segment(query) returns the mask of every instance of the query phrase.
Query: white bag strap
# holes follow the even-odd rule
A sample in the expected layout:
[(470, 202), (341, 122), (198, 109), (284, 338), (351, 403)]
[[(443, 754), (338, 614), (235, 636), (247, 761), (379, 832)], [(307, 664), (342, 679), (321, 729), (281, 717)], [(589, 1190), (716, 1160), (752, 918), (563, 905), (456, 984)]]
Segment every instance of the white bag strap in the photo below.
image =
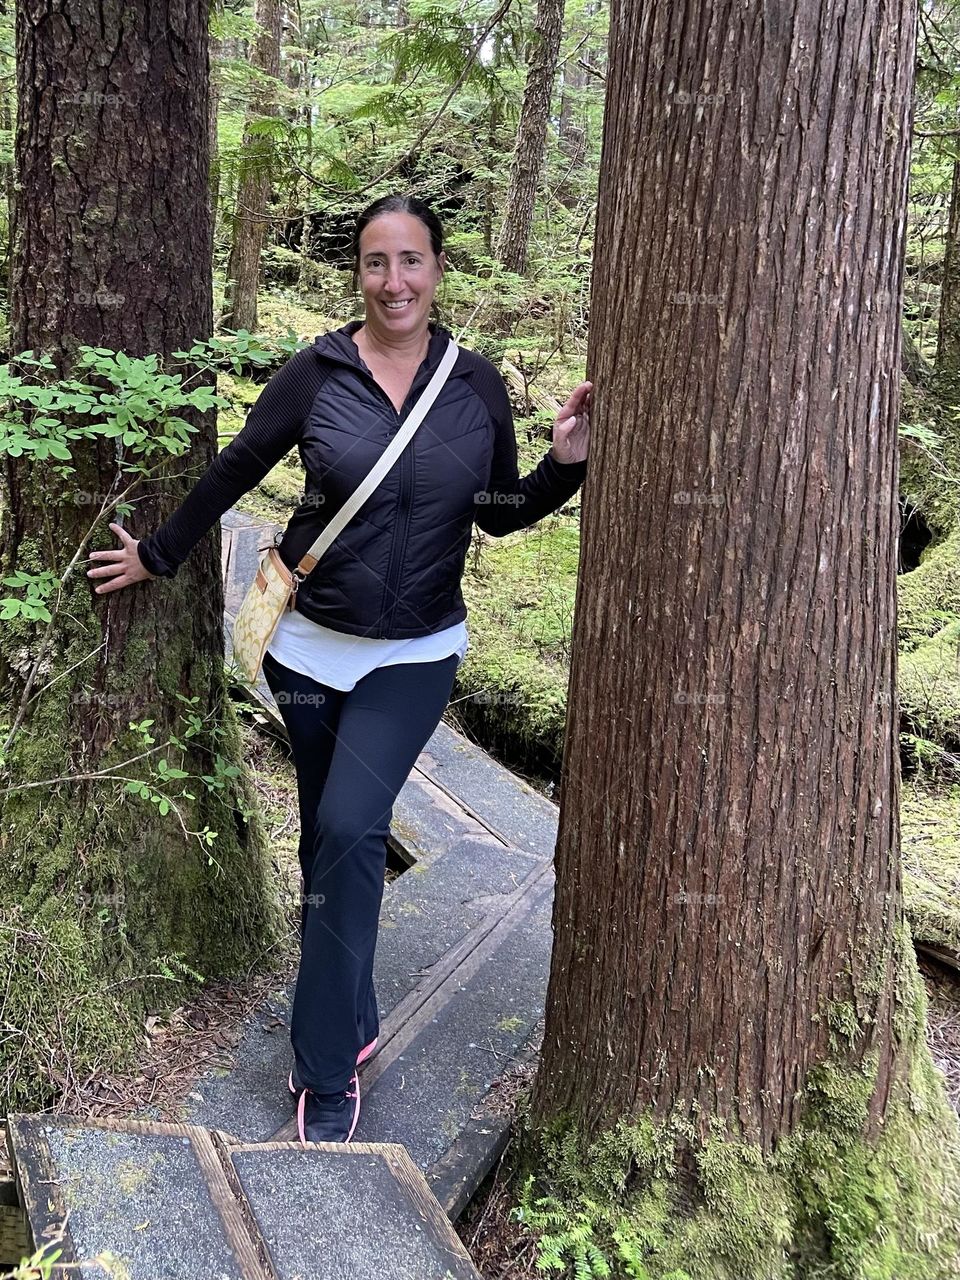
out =
[(303, 556), (297, 569), (303, 572), (311, 572), (314, 565), (303, 571), (303, 562), (311, 557), (318, 561), (357, 510), (361, 507), (390, 469), (429, 411), (452, 370), (459, 354), (459, 349), (455, 341), (451, 338), (437, 369), (415, 405), (388, 447), (369, 473)]

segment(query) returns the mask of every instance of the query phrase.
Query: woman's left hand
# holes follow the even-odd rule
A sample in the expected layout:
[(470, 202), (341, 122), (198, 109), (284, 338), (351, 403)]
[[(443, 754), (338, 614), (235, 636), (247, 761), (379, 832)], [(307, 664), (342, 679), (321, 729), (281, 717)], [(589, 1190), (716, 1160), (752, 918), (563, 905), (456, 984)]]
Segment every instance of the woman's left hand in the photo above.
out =
[(553, 442), (550, 452), (557, 462), (566, 464), (585, 461), (587, 457), (589, 448), (591, 394), (593, 384), (589, 381), (580, 384), (573, 392), (558, 414), (553, 430)]

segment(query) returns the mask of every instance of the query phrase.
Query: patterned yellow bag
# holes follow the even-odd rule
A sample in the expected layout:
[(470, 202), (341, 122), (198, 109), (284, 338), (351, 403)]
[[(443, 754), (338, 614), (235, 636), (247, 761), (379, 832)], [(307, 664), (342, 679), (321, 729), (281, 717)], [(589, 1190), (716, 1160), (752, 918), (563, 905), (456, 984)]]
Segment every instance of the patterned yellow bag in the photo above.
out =
[(233, 654), (235, 662), (246, 679), (251, 683), (256, 683), (264, 653), (284, 612), (294, 608), (297, 588), (305, 575), (301, 570), (306, 562), (314, 558), (307, 555), (295, 571), (289, 570), (281, 559), (276, 546), (271, 546), (260, 563), (253, 583), (247, 593), (235, 618), (233, 633)]
[(388, 471), (423, 420), (453, 368), (459, 354), (459, 347), (451, 338), (435, 373), (388, 447), (357, 489), (332, 519), (292, 571), (282, 561), (275, 545), (270, 547), (260, 565), (235, 619), (233, 633), (233, 658), (244, 677), (252, 684), (256, 683), (263, 657), (284, 612), (295, 608), (297, 588), (353, 515), (367, 499)]

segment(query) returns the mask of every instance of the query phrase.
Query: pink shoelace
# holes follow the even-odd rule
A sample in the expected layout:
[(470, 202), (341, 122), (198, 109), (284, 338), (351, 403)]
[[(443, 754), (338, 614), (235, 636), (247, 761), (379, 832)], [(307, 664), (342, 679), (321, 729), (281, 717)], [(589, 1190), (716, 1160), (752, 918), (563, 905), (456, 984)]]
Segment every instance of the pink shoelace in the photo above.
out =
[[(359, 1119), (360, 1103), (359, 1076), (355, 1073), (351, 1078), (350, 1084), (356, 1086), (352, 1091), (349, 1087), (344, 1096), (354, 1101), (353, 1115), (349, 1130), (344, 1142), (350, 1142)], [(297, 1107), (298, 1135), (302, 1144), (306, 1144), (308, 1140), (305, 1134), (305, 1108), (307, 1095), (311, 1090), (303, 1089), (300, 1094)]]

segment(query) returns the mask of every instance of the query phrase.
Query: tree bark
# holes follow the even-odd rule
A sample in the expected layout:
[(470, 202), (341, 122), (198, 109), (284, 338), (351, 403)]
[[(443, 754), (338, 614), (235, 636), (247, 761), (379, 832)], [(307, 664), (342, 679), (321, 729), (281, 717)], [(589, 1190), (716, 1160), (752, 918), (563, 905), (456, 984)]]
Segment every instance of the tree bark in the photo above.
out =
[(946, 378), (954, 384), (960, 383), (960, 154), (954, 160), (942, 275), (937, 350), (935, 363), (937, 376), (942, 381)]
[(532, 48), (506, 207), (497, 252), (498, 259), (506, 269), (522, 275), (525, 271), (537, 189), (542, 169), (552, 94), (558, 64), (563, 22), (564, 0), (538, 0), (534, 42)]
[(305, 70), (305, 60), (291, 55), (291, 44), (298, 48), (302, 47), (304, 37), (298, 0), (285, 3), (285, 30), (283, 23), (281, 29), (286, 56), (280, 60), (284, 63), (284, 79), (292, 99), (286, 110), (286, 118), (293, 123), (298, 123), (300, 110), (297, 100)]
[[(257, 294), (260, 260), (269, 224), (265, 219), (270, 197), (270, 162), (273, 144), (262, 135), (251, 133), (249, 127), (245, 130), (233, 232), (233, 241), (228, 266), (222, 323), (232, 329), (255, 331), (258, 325), (257, 310)], [(272, 80), (255, 93), (251, 107), (251, 117), (260, 118), (277, 114), (276, 83), (280, 78), (281, 0), (256, 0), (255, 17), (259, 32), (252, 58), (253, 65)]]
[(216, 239), (217, 220), (219, 205), (221, 167), (219, 153), (218, 126), (218, 116), (221, 87), (220, 72), (214, 69), (217, 57), (222, 54), (221, 43), (217, 38), (211, 38), (209, 56), (211, 69), (209, 97), (208, 120), (210, 164), (210, 186), (211, 230), (214, 240)]
[[(278, 939), (275, 877), (245, 778), (221, 774), (218, 789), (201, 780), (243, 759), (223, 669), (223, 594), (218, 537), (203, 542), (173, 582), (150, 581), (97, 596), (83, 559), (65, 577), (32, 700), (0, 767), (0, 931), (9, 974), (0, 1017), (10, 1035), (0, 1036), (0, 1087), (9, 1107), (45, 1105), (92, 1071), (111, 1068), (142, 1047), (145, 1014), (183, 998), (185, 973), (245, 974)], [(64, 0), (18, 7), (16, 20), (18, 109), (15, 148), (18, 196), (14, 211), (11, 349), (49, 352), (61, 376), (82, 344), (165, 358), (212, 331), (207, 4), (170, 9), (141, 0)], [(120, 441), (103, 438), (73, 443), (74, 472), (4, 453), (0, 571), (63, 574), (109, 494), (117, 494)], [(179, 499), (216, 454), (216, 415), (184, 412), (198, 431), (190, 452), (172, 464), (161, 488), (140, 487), (131, 524), (141, 537)], [(0, 627), (0, 670), (9, 718), (19, 706), (44, 625), (17, 617)], [(128, 726), (146, 719), (161, 759), (187, 772), (187, 797), (170, 785), (171, 814), (125, 791), (125, 777), (160, 785), (146, 760), (120, 766), (144, 750), (143, 737)], [(101, 518), (90, 547), (118, 548), (118, 539)], [(194, 730), (184, 718), (183, 699), (193, 699)], [(217, 832), (209, 851), (193, 832)]]
[[(8, 314), (10, 303), (10, 254), (11, 248), (13, 211), (15, 199), (14, 192), (15, 180), (14, 165), (9, 162), (3, 165), (3, 184), (7, 231), (2, 270), (8, 302)], [(9, 98), (5, 95), (0, 106), (0, 126), (5, 132), (11, 130), (11, 118)]]
[(587, 74), (576, 58), (571, 58), (565, 64), (563, 70), (563, 91), (561, 101), (560, 119), (558, 140), (561, 151), (567, 158), (574, 160), (583, 155), (586, 138), (586, 132), (580, 121), (581, 112), (578, 108), (579, 96), (587, 86)]
[(903, 912), (900, 869), (896, 619), (898, 375), (916, 13), (910, 0), (791, 0), (776, 8), (686, 0), (670, 6), (613, 2), (588, 364), (595, 390), (594, 435), (585, 489), (556, 863), (555, 938), (543, 1046), (521, 1172), (563, 1205), (543, 1215), (556, 1240), (595, 1223), (606, 1250), (656, 1280), (681, 1275), (750, 1280), (956, 1275), (960, 1266), (960, 1130), (924, 1036), (926, 1002)]
[[(489, 117), (486, 153), (484, 157), (485, 166), (494, 175), (502, 162), (503, 152), (499, 139), (502, 116), (500, 96), (492, 96), (489, 103)], [(485, 252), (489, 257), (494, 255), (494, 228), (497, 203), (494, 178), (490, 177), (483, 182), (482, 222)], [(496, 28), (491, 35), (492, 48), (490, 62), (491, 70), (496, 74), (502, 64), (503, 33)]]
[(589, 356), (599, 428), (585, 498), (557, 866), (556, 939), (536, 1108), (540, 1122), (567, 1113), (591, 1136), (623, 1117), (679, 1115), (705, 1143), (712, 1124), (768, 1153), (801, 1122), (805, 1084), (833, 1052), (830, 1009), (850, 1010), (852, 1038), (839, 1053), (841, 1067), (876, 1058), (867, 1130), (877, 1132), (901, 1062), (892, 1032), (895, 930), (903, 921), (898, 850), (898, 758), (895, 714), (898, 378), (914, 14), (908, 0), (852, 8), (843, 0), (796, 0), (772, 12), (727, 3), (642, 6), (614, 2)]

